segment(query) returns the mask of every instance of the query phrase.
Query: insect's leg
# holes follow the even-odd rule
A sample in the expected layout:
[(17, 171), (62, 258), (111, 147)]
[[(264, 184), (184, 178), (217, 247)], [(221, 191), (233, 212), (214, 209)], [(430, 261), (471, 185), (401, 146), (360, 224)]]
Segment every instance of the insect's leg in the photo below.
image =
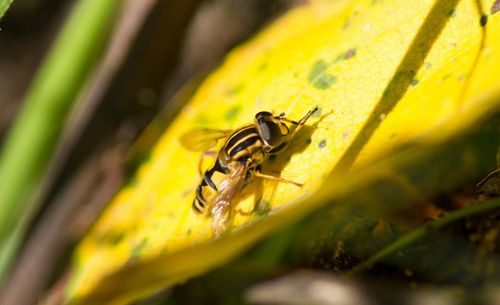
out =
[(200, 176), (203, 176), (203, 172), (202, 168), (205, 157), (209, 157), (213, 158), (217, 157), (217, 152), (215, 151), (208, 150), (204, 152), (203, 152), (201, 157), (199, 163), (198, 167)]
[(288, 183), (301, 187), (303, 186), (303, 184), (290, 180), (284, 178), (280, 176), (276, 176), (267, 174), (264, 174), (258, 171), (255, 172), (255, 177), (276, 181), (284, 183)]

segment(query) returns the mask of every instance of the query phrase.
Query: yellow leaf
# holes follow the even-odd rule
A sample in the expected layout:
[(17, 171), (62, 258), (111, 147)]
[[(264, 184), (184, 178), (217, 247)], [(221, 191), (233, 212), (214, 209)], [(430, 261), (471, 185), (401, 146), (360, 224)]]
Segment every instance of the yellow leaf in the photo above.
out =
[[(206, 271), (225, 262), (274, 229), (325, 203), (327, 199), (357, 194), (360, 186), (390, 173), (393, 169), (383, 161), (404, 145), (419, 144), (422, 156), (429, 153), (429, 145), (442, 143), (482, 120), (487, 113), (498, 108), (500, 94), (499, 74), (494, 67), (500, 63), (500, 14), (490, 16), (485, 27), (479, 26), (481, 14), (475, 1), (445, 0), (441, 1), (357, 0), (353, 1), (316, 1), (292, 11), (249, 42), (233, 51), (222, 66), (209, 77), (155, 146), (148, 161), (141, 166), (133, 182), (118, 194), (93, 229), (79, 246), (75, 255), (75, 269), (67, 295), (70, 302), (86, 304), (121, 304)], [(233, 129), (252, 121), (255, 113), (262, 110), (284, 112), (290, 119), (298, 119), (318, 104), (322, 113), (312, 118), (287, 149), (263, 165), (263, 171), (279, 171), (283, 177), (306, 184), (302, 187), (255, 179), (246, 187), (234, 207), (252, 213), (235, 215), (232, 227), (233, 233), (213, 242), (210, 220), (195, 213), (191, 206), (195, 189), (200, 180), (198, 172), (199, 153), (188, 151), (178, 142), (181, 136), (194, 128)], [(116, 288), (118, 276), (129, 284), (127, 290)], [(417, 148), (415, 156), (405, 157), (402, 161), (420, 160)], [(494, 1), (481, 1), (482, 7), (490, 8)]]

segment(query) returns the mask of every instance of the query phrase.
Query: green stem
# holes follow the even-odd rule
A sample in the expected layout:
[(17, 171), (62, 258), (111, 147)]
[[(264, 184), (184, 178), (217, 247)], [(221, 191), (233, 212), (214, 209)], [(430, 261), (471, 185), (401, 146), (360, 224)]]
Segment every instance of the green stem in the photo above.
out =
[(500, 208), (500, 198), (479, 204), (452, 212), (441, 218), (409, 233), (401, 237), (393, 243), (369, 258), (367, 260), (356, 266), (347, 274), (348, 277), (359, 273), (372, 267), (377, 262), (397, 252), (424, 237), (431, 232), (439, 229), (453, 222), (464, 218), (470, 216), (483, 213), (495, 209)]
[[(6, 140), (0, 153), (0, 252), (4, 257), (7, 245), (11, 252), (20, 241), (24, 228), (19, 228), (22, 217), (27, 220), (37, 208), (31, 199), (49, 162), (63, 128), (64, 123), (80, 89), (83, 85), (92, 65), (98, 57), (109, 31), (111, 23), (121, 1), (115, 0), (81, 0), (74, 8), (46, 59), (36, 76), (28, 92), (22, 109)], [(6, 268), (1, 268), (0, 273), (0, 280), (5, 276)], [(10, 265), (2, 260), (2, 266)], [(25, 226), (30, 222), (22, 221)]]

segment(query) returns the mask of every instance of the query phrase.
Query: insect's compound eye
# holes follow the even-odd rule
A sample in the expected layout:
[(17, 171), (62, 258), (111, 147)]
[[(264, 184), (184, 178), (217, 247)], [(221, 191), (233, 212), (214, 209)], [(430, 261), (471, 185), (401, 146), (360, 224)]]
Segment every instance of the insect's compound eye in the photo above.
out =
[(281, 144), (283, 135), (279, 123), (274, 122), (272, 114), (269, 116), (256, 116), (256, 120), (258, 127), (260, 135), (267, 144), (271, 146), (276, 146)]
[(255, 116), (255, 118), (257, 121), (266, 120), (272, 120), (273, 116), (273, 114), (269, 112), (265, 111), (260, 111), (262, 112), (258, 112)]

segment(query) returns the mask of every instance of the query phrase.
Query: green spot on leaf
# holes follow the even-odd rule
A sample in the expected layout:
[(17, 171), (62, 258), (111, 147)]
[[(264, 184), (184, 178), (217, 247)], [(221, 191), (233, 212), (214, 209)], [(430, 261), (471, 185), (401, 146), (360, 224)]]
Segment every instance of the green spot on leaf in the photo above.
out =
[(225, 115), (225, 119), (229, 121), (234, 120), (239, 113), (240, 113), (241, 109), (241, 105), (236, 105), (228, 110)]
[(337, 62), (349, 59), (355, 56), (356, 55), (357, 49), (355, 48), (351, 48), (347, 50), (347, 51), (340, 54), (337, 57), (334, 61), (334, 63), (338, 63)]
[(139, 256), (141, 252), (147, 244), (147, 239), (143, 239), (143, 240), (133, 247), (131, 254), (131, 257), (137, 257)]
[(203, 114), (199, 116), (195, 119), (196, 123), (200, 124), (201, 125), (206, 125), (211, 123), (211, 119), (206, 116)]
[(323, 90), (328, 88), (336, 81), (336, 76), (326, 73), (327, 67), (328, 69), (328, 64), (323, 60), (317, 60), (312, 67), (309, 73), (308, 77), (308, 81), (312, 84), (317, 88)]
[(260, 216), (264, 216), (268, 214), (271, 210), (271, 206), (269, 202), (266, 200), (261, 200), (258, 205), (255, 211), (254, 212), (255, 215)]
[(102, 244), (115, 245), (122, 241), (125, 235), (125, 232), (108, 232), (108, 233), (101, 235), (97, 237), (99, 243)]
[(327, 144), (327, 140), (325, 139), (321, 141), (320, 141), (318, 145), (318, 146), (320, 149), (324, 148)]
[(226, 91), (226, 93), (228, 96), (232, 96), (237, 94), (245, 87), (242, 85), (238, 85), (234, 86), (230, 88)]
[(260, 72), (264, 71), (267, 67), (268, 65), (268, 61), (267, 60), (263, 61), (258, 67), (257, 70)]

